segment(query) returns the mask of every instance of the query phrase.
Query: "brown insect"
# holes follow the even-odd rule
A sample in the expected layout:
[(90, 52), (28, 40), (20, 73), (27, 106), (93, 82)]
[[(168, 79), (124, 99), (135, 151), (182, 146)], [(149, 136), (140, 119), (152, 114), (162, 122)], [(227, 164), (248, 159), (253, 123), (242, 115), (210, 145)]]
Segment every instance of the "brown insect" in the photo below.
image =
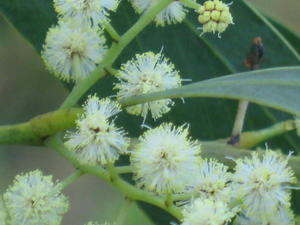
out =
[(258, 69), (261, 62), (262, 58), (264, 54), (264, 49), (261, 37), (256, 37), (253, 39), (253, 43), (247, 56), (244, 62), (244, 65), (251, 70), (253, 70)]

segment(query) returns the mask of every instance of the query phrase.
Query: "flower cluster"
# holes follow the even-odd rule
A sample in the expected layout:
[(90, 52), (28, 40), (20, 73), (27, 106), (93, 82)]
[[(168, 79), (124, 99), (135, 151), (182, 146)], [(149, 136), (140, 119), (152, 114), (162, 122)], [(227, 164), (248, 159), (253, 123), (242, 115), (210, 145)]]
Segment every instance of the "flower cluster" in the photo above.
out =
[(79, 26), (75, 23), (71, 21), (67, 22), (60, 21), (58, 25), (49, 29), (42, 53), (42, 57), (48, 69), (60, 78), (67, 81), (72, 80), (77, 81), (85, 78), (95, 69), (97, 64), (101, 62), (106, 51), (105, 40), (101, 31), (87, 26)]
[[(157, 91), (162, 91), (167, 89), (174, 88), (181, 86), (181, 79), (177, 70), (175, 70), (174, 65), (160, 53), (155, 55), (153, 52), (148, 52), (141, 54), (137, 54), (135, 58), (122, 65), (122, 66), (118, 74), (118, 78), (120, 82), (115, 84), (115, 89), (118, 89), (117, 96), (118, 99), (145, 94)], [(145, 120), (149, 110), (153, 118), (156, 119), (162, 116), (163, 114), (168, 112), (173, 104), (172, 99), (162, 99), (128, 107), (126, 109), (129, 113), (143, 116)]]
[(12, 224), (41, 225), (59, 225), (63, 215), (67, 212), (69, 205), (65, 196), (60, 193), (60, 185), (52, 182), (52, 176), (44, 176), (39, 169), (25, 174), (16, 176), (13, 185), (9, 187), (3, 197), (5, 206)]
[(289, 157), (285, 157), (280, 153), (268, 150), (263, 153), (253, 152), (252, 156), (236, 160), (236, 165), (234, 173), (228, 171), (228, 167), (218, 162), (214, 159), (202, 159), (200, 153), (200, 145), (190, 139), (188, 133), (187, 126), (176, 127), (169, 123), (165, 123), (157, 127), (149, 130), (144, 133), (130, 153), (130, 161), (134, 169), (134, 176), (137, 186), (161, 195), (175, 194), (190, 194), (190, 198), (181, 202), (183, 213), (182, 225), (208, 225), (213, 224), (222, 225), (235, 219), (238, 224), (261, 224), (265, 225), (274, 224), (290, 225), (293, 220), (293, 215), (290, 209), (290, 183), (294, 183), (296, 179), (291, 169), (287, 165)]
[(286, 157), (281, 154), (274, 151), (267, 150), (261, 158), (257, 152), (252, 154), (251, 158), (240, 159), (236, 161), (237, 164), (235, 169), (236, 171), (233, 178), (236, 194), (243, 200), (242, 209), (242, 214), (239, 219), (243, 221), (260, 221), (256, 224), (274, 224), (269, 221), (283, 221), (279, 224), (291, 224), (282, 222), (292, 220), (292, 214), (289, 208), (290, 206), (290, 200), (291, 196), (290, 189), (292, 189), (291, 183), (295, 183), (296, 179), (293, 172), (290, 167), (287, 166), (289, 157)]
[(144, 187), (149, 190), (159, 193), (172, 193), (180, 192), (184, 190), (185, 185), (190, 184), (199, 170), (200, 160), (200, 146), (195, 141), (191, 141), (188, 136), (188, 130), (186, 126), (182, 126), (177, 128), (170, 124), (163, 124), (158, 127), (147, 131), (139, 138), (139, 142), (131, 152), (131, 163), (135, 170), (135, 178), (139, 186)]
[(48, 70), (61, 79), (67, 81), (78, 81), (86, 78), (96, 67), (103, 59), (107, 49), (105, 43), (106, 43), (101, 26), (108, 21), (108, 10), (115, 10), (119, 2), (118, 0), (54, 0), (54, 7), (60, 17), (57, 25), (50, 28), (47, 34), (45, 42), (41, 54)]
[(129, 140), (125, 136), (125, 132), (122, 128), (117, 128), (114, 123), (114, 122), (109, 119), (121, 111), (120, 106), (117, 102), (112, 101), (109, 99), (100, 99), (95, 95), (89, 97), (83, 108), (84, 108), (84, 114), (76, 121), (77, 127), (77, 131), (67, 133), (66, 137), (67, 141), (65, 143), (68, 149), (73, 152), (75, 157), (83, 164), (95, 165), (97, 163), (104, 165), (111, 163), (118, 159), (120, 153), (125, 153), (129, 144)]
[(194, 200), (188, 205), (183, 209), (183, 223), (180, 225), (222, 225), (226, 223), (231, 221), (231, 220), (235, 215), (228, 206), (227, 204), (221, 201), (216, 201), (212, 199), (203, 199), (199, 198)]
[(209, 225), (213, 224), (220, 225), (226, 224), (231, 221), (240, 209), (239, 206), (234, 203), (235, 199), (232, 187), (232, 174), (228, 171), (228, 167), (218, 162), (214, 159), (204, 159), (197, 174), (193, 177), (193, 181), (191, 185), (187, 185), (186, 190), (189, 193), (193, 193), (192, 198), (187, 201), (183, 201), (183, 221), (182, 225)]
[(210, 32), (214, 32), (212, 33), (218, 32), (218, 35), (219, 34), (225, 31), (229, 24), (233, 24), (233, 19), (231, 13), (230, 13), (228, 5), (219, 0), (209, 0), (205, 2), (204, 3), (198, 10), (199, 15), (198, 20), (202, 25), (203, 23), (203, 33)]
[[(58, 15), (58, 24), (49, 29), (41, 54), (47, 68), (58, 77), (66, 81), (78, 81), (86, 78), (96, 67), (103, 59), (107, 49), (105, 40), (102, 29), (106, 27), (110, 27), (109, 13), (116, 10), (121, 0), (54, 0), (54, 8)], [(204, 3), (204, 5), (199, 7), (199, 22), (203, 24), (203, 32), (223, 32), (232, 21), (232, 17), (229, 11), (229, 6), (218, 0), (209, 0)], [(154, 18), (156, 24), (162, 26), (166, 24), (170, 24), (182, 22), (185, 17), (188, 10), (186, 5), (180, 1), (173, 1)], [(142, 13), (153, 7), (159, 2), (155, 0), (130, 0), (134, 8), (138, 13)], [(196, 0), (190, 0), (193, 4), (197, 5)], [(161, 58), (162, 63), (168, 63)]]
[(187, 191), (194, 191), (196, 195), (203, 199), (209, 198), (225, 202), (227, 202), (230, 200), (232, 188), (231, 189), (230, 183), (232, 178), (232, 174), (228, 171), (228, 167), (218, 162), (214, 159), (204, 159), (201, 165), (199, 172), (195, 178), (194, 176), (194, 181), (191, 187), (188, 187)]

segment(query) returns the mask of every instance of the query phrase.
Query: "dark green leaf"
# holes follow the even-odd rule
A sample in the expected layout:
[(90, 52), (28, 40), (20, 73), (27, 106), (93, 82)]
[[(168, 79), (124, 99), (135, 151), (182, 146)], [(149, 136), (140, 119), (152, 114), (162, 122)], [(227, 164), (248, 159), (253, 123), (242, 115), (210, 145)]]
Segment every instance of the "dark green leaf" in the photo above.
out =
[(293, 32), (288, 28), (275, 19), (273, 18), (268, 18), (269, 20), (278, 30), (288, 41), (296, 50), (299, 54), (300, 52), (300, 39), (299, 35)]

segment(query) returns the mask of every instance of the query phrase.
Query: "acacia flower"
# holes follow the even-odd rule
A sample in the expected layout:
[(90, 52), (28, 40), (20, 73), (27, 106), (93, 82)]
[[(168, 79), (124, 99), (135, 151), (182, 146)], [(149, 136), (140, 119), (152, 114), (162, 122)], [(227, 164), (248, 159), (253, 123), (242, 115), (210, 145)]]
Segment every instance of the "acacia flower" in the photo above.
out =
[[(154, 21), (156, 22), (156, 25), (163, 26), (171, 24), (181, 23), (184, 19), (188, 10), (182, 2), (178, 1), (175, 1), (171, 3), (155, 17)], [(140, 14), (147, 10), (149, 8), (158, 1), (154, 0), (130, 0), (131, 3), (136, 12)]]
[(164, 123), (158, 127), (147, 131), (139, 138), (139, 142), (131, 153), (131, 159), (130, 157), (131, 164), (135, 169), (135, 177), (138, 186), (143, 187), (148, 190), (157, 192), (158, 193), (167, 193), (183, 191), (185, 185), (190, 184), (199, 170), (200, 156), (200, 145), (198, 145), (196, 141), (192, 141), (188, 136), (188, 129), (186, 126), (176, 127), (169, 123)]
[(200, 172), (195, 178), (194, 176), (194, 183), (187, 190), (192, 190), (199, 194), (199, 197), (204, 199), (209, 198), (226, 202), (230, 200), (232, 194), (230, 185), (232, 174), (228, 172), (228, 167), (221, 163), (220, 163), (213, 159), (206, 159), (201, 163)]
[(93, 25), (91, 26), (101, 25), (109, 21), (108, 17), (109, 15), (109, 11), (115, 11), (119, 3), (119, 0), (54, 0), (54, 7), (57, 13), (61, 16), (63, 20), (68, 20), (70, 19), (78, 21), (83, 25)]
[(291, 225), (295, 225), (295, 222), (293, 212), (288, 208), (278, 206), (276, 210), (272, 215), (267, 215), (263, 213), (265, 212), (258, 212), (254, 215), (248, 216), (245, 214), (241, 213), (236, 219), (237, 224), (242, 225)]
[(58, 77), (67, 81), (72, 80), (77, 81), (85, 78), (95, 69), (97, 64), (102, 60), (107, 48), (105, 45), (105, 39), (102, 34), (102, 31), (98, 29), (94, 29), (89, 27), (76, 24), (72, 22), (59, 22), (58, 25), (49, 29), (42, 52), (42, 57), (46, 65), (46, 67)]
[(234, 188), (238, 196), (240, 196), (243, 200), (243, 209), (246, 215), (250, 216), (255, 215), (260, 212), (267, 216), (273, 216), (274, 213), (279, 206), (284, 207), (289, 207), (290, 203), (290, 193), (289, 189), (291, 189), (290, 183), (295, 183), (296, 179), (292, 170), (287, 164), (290, 156), (286, 157), (280, 153), (270, 150), (266, 150), (264, 154), (260, 158), (257, 152), (252, 153), (252, 157), (236, 160), (236, 164), (235, 173), (233, 177), (234, 184)]
[(120, 106), (118, 103), (107, 98), (99, 100), (98, 96), (90, 96), (83, 107), (85, 113), (76, 121), (77, 131), (73, 133), (71, 132), (66, 134), (66, 138), (68, 139), (65, 144), (74, 154), (74, 155), (81, 163), (86, 164), (94, 165), (97, 163), (104, 165), (108, 163), (112, 163), (118, 159), (120, 153), (125, 153), (129, 144), (129, 139), (124, 136), (125, 132), (121, 129), (116, 127), (113, 121), (109, 119), (121, 111)]
[(236, 212), (231, 210), (225, 202), (220, 201), (216, 201), (210, 198), (206, 199), (198, 198), (194, 200), (190, 203), (191, 204), (186, 205), (183, 210), (183, 223), (180, 225), (222, 225), (226, 224), (231, 221), (231, 219), (235, 216)]
[(231, 13), (230, 13), (228, 5), (219, 0), (209, 0), (205, 2), (204, 2), (203, 6), (201, 6), (198, 10), (199, 15), (198, 20), (202, 25), (203, 23), (203, 30), (202, 34), (208, 32), (214, 32), (212, 33), (218, 32), (218, 35), (226, 30), (229, 24), (233, 24), (233, 19)]
[(65, 196), (60, 191), (60, 185), (52, 182), (52, 176), (43, 176), (42, 171), (36, 170), (28, 173), (16, 176), (13, 185), (9, 187), (4, 196), (4, 201), (12, 224), (41, 225), (59, 225), (61, 221), (63, 214), (67, 212), (69, 205)]
[[(160, 91), (181, 86), (181, 80), (178, 71), (176, 71), (172, 63), (160, 53), (155, 55), (153, 52), (147, 52), (143, 54), (137, 54), (135, 58), (122, 65), (120, 72), (119, 70), (118, 78), (120, 82), (116, 84), (114, 88), (119, 90), (117, 94), (118, 99), (145, 94), (157, 91)], [(148, 111), (150, 111), (153, 118), (156, 119), (162, 116), (163, 114), (168, 112), (174, 103), (171, 99), (162, 99), (128, 107), (125, 109), (131, 114), (140, 115), (146, 118)]]

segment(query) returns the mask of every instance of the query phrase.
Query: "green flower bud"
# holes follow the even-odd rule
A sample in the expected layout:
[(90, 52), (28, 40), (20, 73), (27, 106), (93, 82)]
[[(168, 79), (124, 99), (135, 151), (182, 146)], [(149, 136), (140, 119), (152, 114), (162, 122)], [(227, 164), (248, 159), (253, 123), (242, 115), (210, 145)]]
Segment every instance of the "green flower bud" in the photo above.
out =
[(231, 13), (230, 13), (228, 5), (219, 0), (209, 0), (205, 2), (204, 2), (203, 6), (199, 7), (198, 12), (199, 14), (198, 19), (199, 23), (203, 24), (203, 30), (202, 34), (208, 32), (214, 32), (212, 33), (218, 32), (218, 35), (223, 32), (225, 31), (229, 24), (233, 24), (233, 19)]

